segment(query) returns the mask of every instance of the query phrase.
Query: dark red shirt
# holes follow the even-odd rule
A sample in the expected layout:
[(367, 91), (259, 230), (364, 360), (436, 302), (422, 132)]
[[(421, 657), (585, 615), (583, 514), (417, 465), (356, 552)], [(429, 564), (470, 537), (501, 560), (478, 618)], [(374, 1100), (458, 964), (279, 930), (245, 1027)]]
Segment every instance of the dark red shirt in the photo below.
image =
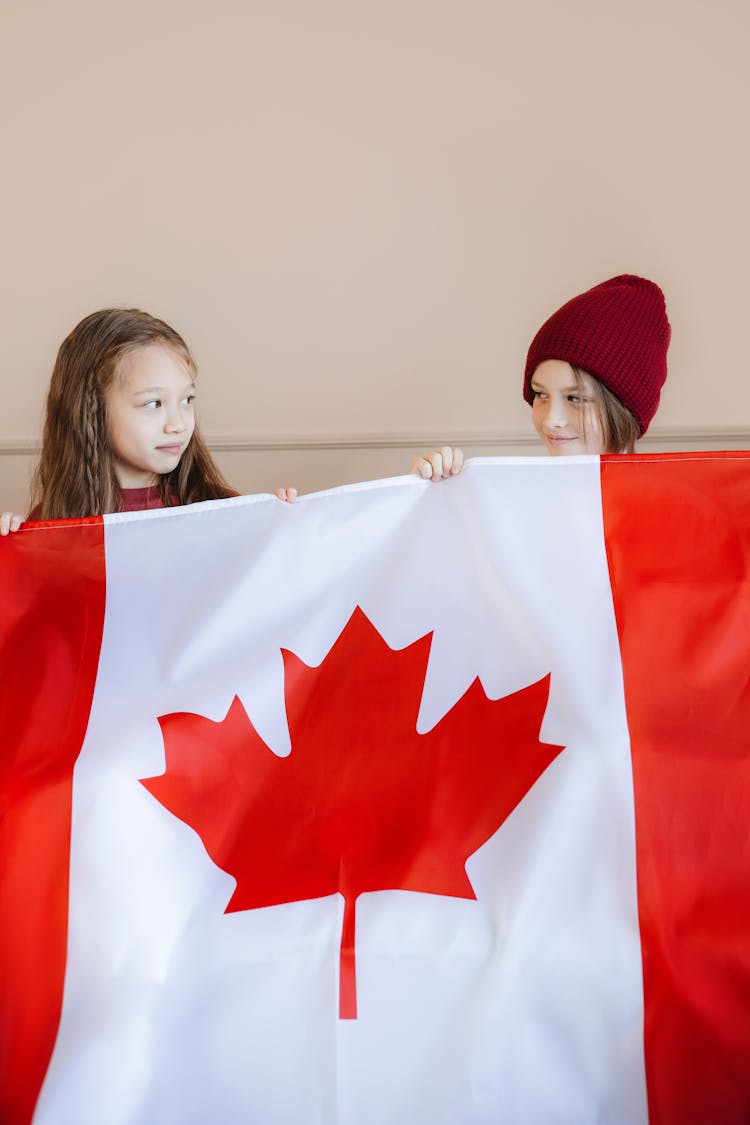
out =
[[(118, 512), (129, 512), (163, 508), (165, 506), (161, 498), (158, 487), (153, 486), (138, 488), (129, 488), (121, 489), (121, 502)], [(40, 506), (36, 506), (26, 517), (28, 521), (39, 519)]]
[(138, 488), (129, 488), (121, 489), (121, 503), (118, 510), (122, 512), (129, 512), (163, 508), (165, 506), (161, 498), (158, 487), (153, 486)]

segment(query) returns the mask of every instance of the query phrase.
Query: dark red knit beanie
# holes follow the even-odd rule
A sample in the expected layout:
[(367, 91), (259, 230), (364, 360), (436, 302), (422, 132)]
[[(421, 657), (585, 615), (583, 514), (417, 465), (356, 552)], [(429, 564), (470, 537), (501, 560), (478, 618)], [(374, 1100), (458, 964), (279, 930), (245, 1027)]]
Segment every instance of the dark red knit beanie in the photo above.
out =
[(620, 399), (636, 418), (644, 434), (658, 406), (661, 388), (667, 376), (667, 351), (671, 333), (662, 290), (650, 280), (635, 275), (621, 275), (606, 281), (571, 299), (553, 314), (538, 331), (529, 349), (525, 371), (524, 398), (532, 404), (531, 378), (538, 365), (548, 359), (561, 360), (584, 370), (595, 377)]

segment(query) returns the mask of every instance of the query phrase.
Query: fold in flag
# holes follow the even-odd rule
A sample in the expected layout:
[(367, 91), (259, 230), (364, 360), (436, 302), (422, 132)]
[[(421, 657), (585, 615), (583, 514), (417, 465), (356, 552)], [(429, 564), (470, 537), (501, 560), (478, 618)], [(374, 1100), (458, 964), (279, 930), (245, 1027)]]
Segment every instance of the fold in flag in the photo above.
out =
[(477, 461), (440, 486), (404, 477), (306, 497), (293, 506), (257, 496), (79, 521), (33, 524), (0, 542), (0, 774), (0, 1118), (5, 1125), (549, 1125), (741, 1125), (750, 1112), (750, 453)]

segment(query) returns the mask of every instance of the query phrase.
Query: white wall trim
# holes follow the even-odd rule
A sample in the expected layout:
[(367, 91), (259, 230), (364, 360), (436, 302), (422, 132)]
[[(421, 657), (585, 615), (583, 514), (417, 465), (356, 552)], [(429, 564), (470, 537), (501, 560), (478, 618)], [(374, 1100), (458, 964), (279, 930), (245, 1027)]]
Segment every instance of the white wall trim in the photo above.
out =
[[(499, 455), (507, 448), (539, 449), (539, 441), (534, 431), (459, 431), (446, 429), (442, 434), (432, 431), (406, 433), (378, 432), (354, 434), (326, 433), (316, 434), (291, 432), (270, 434), (207, 434), (206, 439), (210, 450), (220, 452), (328, 451), (407, 449), (414, 452), (436, 448), (447, 441), (468, 451), (480, 447), (494, 446)], [(737, 448), (750, 448), (750, 430), (725, 427), (679, 428), (679, 427), (651, 429), (640, 442), (640, 446), (678, 447), (688, 445), (697, 450), (717, 450)], [(40, 449), (40, 440), (33, 438), (0, 438), (0, 456), (36, 456)]]

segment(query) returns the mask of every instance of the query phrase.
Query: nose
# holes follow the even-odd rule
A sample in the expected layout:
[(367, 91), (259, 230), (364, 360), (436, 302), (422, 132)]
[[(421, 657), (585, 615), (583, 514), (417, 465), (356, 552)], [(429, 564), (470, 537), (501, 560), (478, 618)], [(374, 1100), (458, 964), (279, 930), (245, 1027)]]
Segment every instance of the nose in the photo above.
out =
[(181, 410), (179, 404), (175, 404), (169, 407), (165, 421), (164, 427), (165, 431), (172, 433), (182, 433), (186, 428), (186, 423)]
[(558, 429), (564, 427), (567, 421), (567, 415), (565, 407), (565, 403), (561, 396), (557, 395), (551, 395), (546, 405), (544, 421), (545, 425), (550, 429)]

